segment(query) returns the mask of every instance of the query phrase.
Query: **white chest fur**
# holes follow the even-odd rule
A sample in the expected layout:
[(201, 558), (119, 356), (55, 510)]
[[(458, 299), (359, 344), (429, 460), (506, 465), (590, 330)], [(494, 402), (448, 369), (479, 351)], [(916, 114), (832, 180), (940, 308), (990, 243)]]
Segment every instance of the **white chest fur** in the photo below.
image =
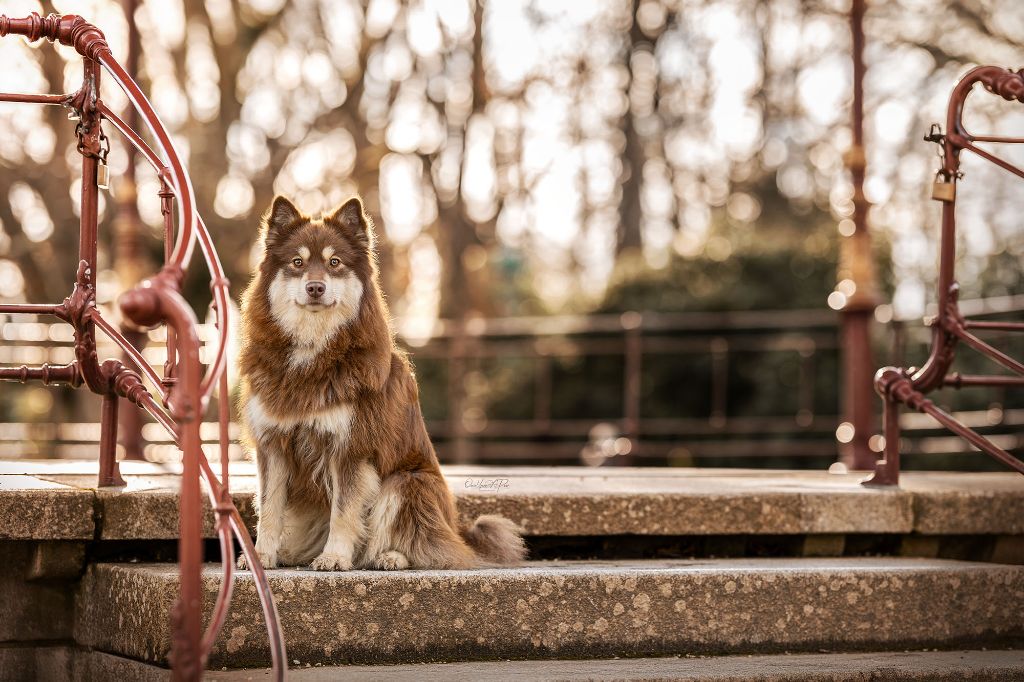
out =
[(307, 427), (343, 441), (348, 441), (354, 412), (350, 404), (345, 403), (317, 412), (301, 415), (282, 417), (269, 413), (258, 396), (250, 396), (246, 405), (245, 412), (249, 428), (255, 438), (260, 439), (274, 431), (283, 432), (289, 431), (297, 427)]

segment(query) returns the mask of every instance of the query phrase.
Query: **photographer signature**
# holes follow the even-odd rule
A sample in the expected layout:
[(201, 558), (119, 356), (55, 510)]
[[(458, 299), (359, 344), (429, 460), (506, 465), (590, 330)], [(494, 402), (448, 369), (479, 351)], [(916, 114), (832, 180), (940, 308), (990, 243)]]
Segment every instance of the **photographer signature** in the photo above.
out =
[(470, 489), (475, 489), (481, 491), (496, 492), (510, 487), (510, 482), (508, 478), (496, 477), (498, 478), (467, 478), (464, 483), (465, 488)]

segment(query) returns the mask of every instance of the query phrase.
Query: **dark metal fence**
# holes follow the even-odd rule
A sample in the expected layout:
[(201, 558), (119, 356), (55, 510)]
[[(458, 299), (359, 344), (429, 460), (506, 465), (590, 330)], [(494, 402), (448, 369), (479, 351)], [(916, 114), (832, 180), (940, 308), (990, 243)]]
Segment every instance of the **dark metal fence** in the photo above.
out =
[[(424, 399), (428, 424), (444, 459), (455, 462), (482, 461), (615, 464), (689, 464), (702, 457), (820, 456), (835, 457), (835, 380), (823, 390), (816, 373), (823, 366), (835, 378), (838, 343), (835, 312), (824, 310), (670, 314), (628, 312), (621, 315), (570, 316), (477, 320), (465, 324), (443, 323), (430, 343), (414, 352), (417, 368), (444, 363), (446, 399), (443, 413)], [(782, 384), (762, 388), (759, 395), (774, 394), (772, 410), (759, 409), (752, 399), (751, 361), (772, 364)]]
[[(837, 459), (839, 445), (850, 435), (840, 415), (839, 329), (835, 312), (826, 309), (713, 313), (636, 313), (437, 322), (428, 343), (409, 347), (421, 385), (421, 398), (428, 425), (443, 461), (527, 464), (764, 466), (825, 468)], [(94, 458), (100, 430), (94, 413), (68, 395), (66, 404), (46, 405), (37, 423), (19, 420), (0, 424), (0, 456)], [(1024, 449), (1024, 393), (1006, 385), (974, 395), (946, 392), (941, 398), (958, 419), (986, 433), (1011, 452)], [(949, 437), (935, 421), (924, 415), (906, 414), (901, 417), (903, 448), (913, 464), (924, 467), (939, 463), (972, 467), (987, 463), (967, 455), (972, 451), (963, 440)], [(62, 362), (74, 349), (64, 326), (20, 320), (3, 323), (0, 362)], [(897, 320), (875, 324), (876, 354), (897, 365), (926, 359), (932, 330), (920, 321)], [(1024, 296), (960, 302), (966, 314), (978, 317), (1024, 318)], [(153, 423), (142, 425), (145, 457), (152, 461), (176, 460), (180, 453), (162, 428)], [(151, 362), (165, 357), (165, 334), (152, 331), (144, 353)], [(0, 406), (9, 415), (30, 399), (26, 388), (3, 395)], [(218, 428), (207, 423), (200, 432), (209, 455), (216, 458)], [(215, 328), (199, 325), (199, 336), (206, 344), (217, 338)], [(232, 423), (230, 457), (242, 458)], [(882, 443), (876, 433), (871, 446), (880, 451)], [(99, 354), (109, 351), (101, 340)]]

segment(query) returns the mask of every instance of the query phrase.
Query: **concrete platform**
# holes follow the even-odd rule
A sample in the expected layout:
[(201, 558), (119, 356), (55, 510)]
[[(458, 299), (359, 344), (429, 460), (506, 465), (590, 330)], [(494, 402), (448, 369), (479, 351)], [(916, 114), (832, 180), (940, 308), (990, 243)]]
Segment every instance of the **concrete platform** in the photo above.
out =
[[(389, 666), (358, 666), (296, 669), (289, 672), (290, 679), (300, 682), (326, 682), (336, 680), (352, 682), (376, 682), (385, 679), (391, 682), (534, 682), (570, 681), (759, 682), (833, 682), (839, 680), (857, 680), (878, 682), (917, 680), (930, 682), (963, 680), (1019, 682), (1024, 676), (1024, 651), (879, 652), (846, 654), (817, 654), (625, 659), (578, 661), (511, 661)], [(240, 670), (227, 672), (213, 671), (206, 676), (210, 681), (235, 682), (271, 679), (269, 672)]]
[[(380, 682), (507, 682), (595, 681), (750, 682), (833, 682), (837, 680), (888, 681), (942, 681), (1009, 682), (1024, 679), (1024, 652), (1017, 650), (955, 650), (891, 652), (795, 654), (674, 658), (474, 662), (380, 666), (326, 666), (290, 668), (287, 679), (297, 682)], [(0, 652), (0, 678), (12, 682), (43, 680), (50, 682), (87, 682), (104, 679), (131, 680), (135, 682), (169, 682), (171, 673), (166, 669), (113, 655), (67, 647), (51, 647), (35, 649), (5, 649)], [(240, 682), (272, 680), (269, 669), (209, 670), (204, 679), (221, 682)]]
[[(699, 654), (896, 650), (926, 647), (996, 646), (1024, 639), (1024, 567), (959, 561), (888, 558), (661, 561), (537, 562), (518, 568), (465, 571), (343, 572), (321, 573), (305, 570), (276, 570), (269, 572), (291, 658), (295, 666), (515, 659), (602, 658)], [(84, 646), (144, 661), (165, 663), (170, 647), (170, 612), (177, 593), (177, 567), (164, 564), (92, 564), (82, 579), (73, 639)], [(250, 573), (238, 575), (232, 609), (213, 652), (210, 666), (257, 667), (269, 665), (269, 652)], [(205, 572), (206, 605), (211, 606), (220, 579), (212, 565)]]
[[(463, 516), (470, 519), (482, 513), (500, 513), (517, 522), (532, 536), (815, 534), (880, 533), (942, 535), (969, 534), (1024, 535), (1024, 477), (1014, 473), (911, 472), (904, 474), (901, 488), (893, 490), (868, 489), (858, 484), (864, 475), (800, 471), (620, 468), (447, 466), (445, 470)], [(95, 489), (95, 462), (0, 460), (0, 539), (173, 539), (177, 532), (178, 467), (129, 462), (121, 464), (129, 486), (118, 489)], [(254, 524), (252, 497), (255, 485), (254, 467), (249, 463), (232, 464), (232, 486), (236, 503), (250, 525)], [(212, 537), (212, 516), (207, 515), (206, 533)]]

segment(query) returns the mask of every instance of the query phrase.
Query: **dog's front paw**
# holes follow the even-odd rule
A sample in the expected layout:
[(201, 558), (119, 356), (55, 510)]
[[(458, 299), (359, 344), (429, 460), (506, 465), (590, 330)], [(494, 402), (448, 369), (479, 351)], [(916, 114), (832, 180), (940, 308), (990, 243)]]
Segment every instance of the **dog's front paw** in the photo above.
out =
[(310, 565), (312, 569), (320, 571), (346, 571), (352, 568), (353, 562), (351, 557), (337, 554), (333, 554), (324, 552), (314, 559)]
[[(271, 552), (263, 551), (257, 548), (256, 551), (257, 557), (263, 568), (268, 569), (276, 568), (278, 564), (277, 552)], [(238, 557), (237, 566), (240, 570), (248, 570), (248, 561), (243, 553)]]

